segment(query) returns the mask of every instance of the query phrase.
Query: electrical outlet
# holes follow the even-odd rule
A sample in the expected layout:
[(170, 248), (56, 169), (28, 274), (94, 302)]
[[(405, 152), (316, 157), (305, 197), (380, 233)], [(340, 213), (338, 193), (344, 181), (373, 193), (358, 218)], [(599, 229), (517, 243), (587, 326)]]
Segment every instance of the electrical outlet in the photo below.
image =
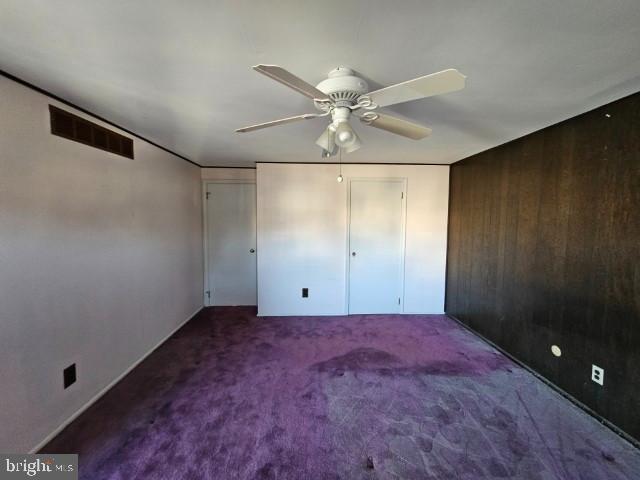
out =
[(600, 385), (604, 385), (604, 369), (600, 367), (599, 367), (594, 364), (593, 366), (592, 364), (592, 373), (591, 377), (592, 381)]
[(304, 298), (308, 298), (309, 295), (308, 288), (302, 288), (302, 297)]
[(76, 382), (76, 367), (75, 363), (68, 367), (63, 370), (63, 383), (64, 389), (68, 388), (70, 386), (74, 383)]

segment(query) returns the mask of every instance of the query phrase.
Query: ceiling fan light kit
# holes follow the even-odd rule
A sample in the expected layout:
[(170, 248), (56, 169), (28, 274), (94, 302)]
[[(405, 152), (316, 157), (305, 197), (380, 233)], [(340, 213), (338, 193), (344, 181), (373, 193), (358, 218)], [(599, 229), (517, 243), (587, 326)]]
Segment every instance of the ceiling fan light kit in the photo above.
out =
[(423, 139), (431, 134), (431, 128), (381, 112), (379, 108), (464, 89), (466, 77), (454, 68), (428, 75), (370, 92), (366, 81), (356, 75), (351, 68), (340, 66), (329, 72), (328, 77), (314, 87), (281, 67), (274, 65), (256, 65), (253, 69), (287, 86), (313, 100), (315, 106), (321, 113), (305, 114), (239, 128), (235, 132), (243, 133), (279, 125), (305, 120), (331, 116), (331, 122), (315, 143), (322, 148), (322, 157), (330, 157), (343, 150), (347, 153), (354, 152), (362, 146), (362, 142), (348, 121), (352, 115), (358, 117), (363, 124), (415, 140)]

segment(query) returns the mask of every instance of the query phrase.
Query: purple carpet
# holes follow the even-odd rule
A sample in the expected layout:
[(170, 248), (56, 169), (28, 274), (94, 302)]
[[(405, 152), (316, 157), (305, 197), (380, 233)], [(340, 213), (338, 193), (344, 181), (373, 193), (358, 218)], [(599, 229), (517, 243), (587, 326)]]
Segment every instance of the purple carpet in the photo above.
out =
[(503, 479), (640, 479), (640, 452), (511, 361), (446, 317), (441, 315), (256, 318), (253, 307), (205, 309), (42, 450), (47, 453), (79, 453), (81, 479), (216, 479)]

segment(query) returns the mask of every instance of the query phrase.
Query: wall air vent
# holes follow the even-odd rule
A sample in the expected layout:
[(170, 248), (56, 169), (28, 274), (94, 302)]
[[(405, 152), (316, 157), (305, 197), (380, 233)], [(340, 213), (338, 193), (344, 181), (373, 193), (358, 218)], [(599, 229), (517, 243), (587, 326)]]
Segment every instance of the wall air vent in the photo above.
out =
[(119, 134), (71, 113), (49, 104), (51, 129), (51, 133), (55, 135), (119, 155), (132, 159), (134, 158), (133, 143), (132, 139)]

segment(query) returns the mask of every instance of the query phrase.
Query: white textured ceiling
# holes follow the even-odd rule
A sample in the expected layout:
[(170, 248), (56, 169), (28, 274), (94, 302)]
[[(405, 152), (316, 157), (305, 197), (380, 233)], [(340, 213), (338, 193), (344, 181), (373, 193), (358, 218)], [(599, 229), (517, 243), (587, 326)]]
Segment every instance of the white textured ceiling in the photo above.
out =
[(417, 142), (354, 123), (365, 147), (343, 160), (353, 162), (450, 163), (640, 90), (640, 0), (590, 0), (380, 1), (367, 0), (277, 1), (196, 1), (0, 0), (0, 68), (131, 130), (202, 165), (253, 166), (257, 161), (321, 162), (319, 149), (313, 144), (325, 126), (321, 119), (244, 134), (233, 133), (236, 127), (314, 111), (310, 100), (249, 69), (256, 63), (278, 64), (315, 85), (337, 64), (353, 67), (376, 88), (448, 68), (456, 68), (468, 76), (466, 90), (394, 107), (389, 110), (432, 127), (432, 137)]

